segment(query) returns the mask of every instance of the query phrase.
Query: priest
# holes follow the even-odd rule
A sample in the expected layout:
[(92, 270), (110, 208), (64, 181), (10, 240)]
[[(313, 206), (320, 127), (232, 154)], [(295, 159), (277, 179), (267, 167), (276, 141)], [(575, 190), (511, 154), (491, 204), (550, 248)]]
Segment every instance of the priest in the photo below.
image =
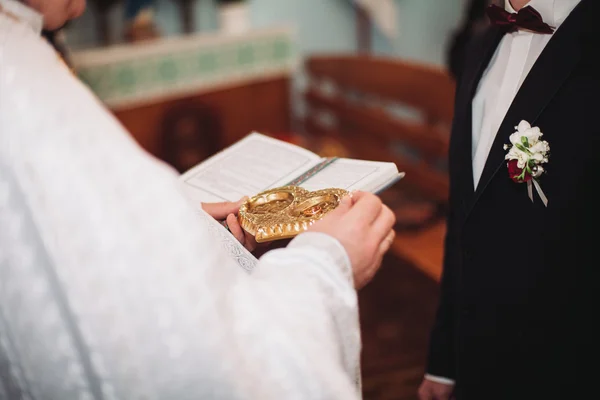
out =
[[(372, 194), (356, 193), (310, 231), (295, 238), (286, 248), (272, 251), (261, 257), (251, 274), (240, 268), (226, 250), (240, 245), (233, 235), (215, 235), (214, 217), (229, 215), (239, 204), (206, 205), (199, 215), (184, 197), (175, 171), (145, 153), (84, 85), (76, 79), (40, 34), (42, 29), (55, 29), (83, 11), (83, 0), (27, 0), (27, 4), (0, 0), (0, 399), (98, 400), (103, 399), (358, 399), (360, 395), (359, 361), (360, 339), (355, 291), (372, 279), (393, 239), (394, 214)], [(240, 234), (238, 225), (229, 229)]]

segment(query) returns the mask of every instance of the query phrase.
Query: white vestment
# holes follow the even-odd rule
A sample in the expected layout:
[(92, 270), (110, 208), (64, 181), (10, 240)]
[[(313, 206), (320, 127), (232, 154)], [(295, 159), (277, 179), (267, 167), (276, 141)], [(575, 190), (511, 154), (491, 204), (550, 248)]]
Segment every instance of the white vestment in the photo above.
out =
[(228, 252), (239, 255), (239, 245), (205, 214), (199, 215), (184, 197), (175, 171), (145, 153), (85, 86), (75, 79), (31, 25), (0, 13), (0, 399), (102, 400), (271, 399), (359, 399), (359, 363), (360, 341), (356, 296), (348, 257), (341, 245), (331, 237), (317, 233), (301, 234), (285, 249), (271, 251), (259, 260), (251, 274), (240, 267)]

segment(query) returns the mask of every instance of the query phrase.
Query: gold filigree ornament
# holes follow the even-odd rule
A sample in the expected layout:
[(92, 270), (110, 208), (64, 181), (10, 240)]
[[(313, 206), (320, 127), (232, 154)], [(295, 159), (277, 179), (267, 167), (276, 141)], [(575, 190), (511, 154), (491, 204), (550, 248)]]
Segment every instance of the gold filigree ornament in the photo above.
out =
[(291, 238), (305, 231), (313, 224), (338, 206), (342, 198), (350, 193), (346, 190), (332, 188), (311, 192), (297, 186), (287, 186), (264, 191), (249, 199), (241, 206), (238, 216), (239, 221), (243, 229), (254, 236), (258, 243)]

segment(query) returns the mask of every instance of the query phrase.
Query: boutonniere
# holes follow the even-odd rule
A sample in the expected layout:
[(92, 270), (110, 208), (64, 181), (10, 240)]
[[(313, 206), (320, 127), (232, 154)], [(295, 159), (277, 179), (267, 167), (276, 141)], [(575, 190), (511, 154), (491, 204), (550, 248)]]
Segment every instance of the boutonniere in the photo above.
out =
[(533, 186), (546, 207), (549, 202), (540, 186), (539, 179), (545, 170), (542, 164), (548, 163), (548, 159), (550, 148), (548, 142), (539, 139), (544, 135), (538, 127), (533, 127), (526, 121), (521, 121), (517, 127), (515, 127), (516, 131), (509, 137), (510, 143), (504, 145), (504, 150), (509, 150), (505, 157), (508, 162), (507, 164), (509, 176), (515, 183), (527, 183), (529, 197), (533, 203)]

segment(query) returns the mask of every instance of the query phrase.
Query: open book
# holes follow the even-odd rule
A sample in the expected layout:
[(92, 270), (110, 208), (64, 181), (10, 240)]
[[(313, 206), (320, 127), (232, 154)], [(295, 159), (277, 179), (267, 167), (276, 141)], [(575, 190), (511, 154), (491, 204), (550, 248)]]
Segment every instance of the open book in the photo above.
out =
[(192, 201), (197, 204), (204, 202), (236, 201), (245, 196), (253, 196), (265, 190), (291, 184), (299, 186), (311, 191), (329, 188), (338, 188), (350, 191), (357, 190), (379, 193), (402, 178), (405, 173), (400, 173), (394, 163), (368, 161), (340, 158), (323, 158), (301, 147), (257, 133), (253, 133), (184, 173), (181, 177), (186, 192)]
[[(395, 164), (391, 163), (346, 159), (342, 158), (326, 159), (300, 147), (253, 132), (248, 136), (189, 170), (181, 176), (184, 191), (194, 206), (200, 210), (202, 202), (236, 201), (245, 196), (253, 196), (265, 190), (291, 184), (297, 185), (311, 191), (328, 188), (345, 189), (349, 191), (360, 190), (378, 193), (402, 178), (405, 173), (399, 173)], [(220, 223), (209, 217), (205, 213), (199, 212), (199, 216), (227, 254), (245, 271), (251, 272), (257, 264), (257, 259), (238, 242)]]

